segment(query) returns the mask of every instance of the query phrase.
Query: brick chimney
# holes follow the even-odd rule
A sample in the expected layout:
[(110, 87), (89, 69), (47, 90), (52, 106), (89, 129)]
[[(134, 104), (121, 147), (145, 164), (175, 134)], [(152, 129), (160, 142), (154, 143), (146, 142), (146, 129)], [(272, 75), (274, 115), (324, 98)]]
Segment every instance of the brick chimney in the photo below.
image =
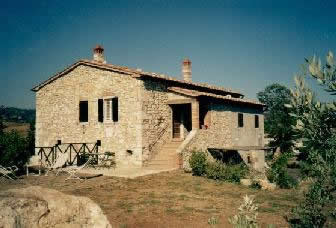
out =
[(93, 60), (100, 63), (106, 63), (105, 59), (104, 58), (104, 48), (102, 46), (98, 45), (93, 49)]
[(182, 72), (183, 80), (189, 82), (193, 81), (192, 80), (191, 65), (191, 61), (187, 58), (183, 60), (182, 67)]

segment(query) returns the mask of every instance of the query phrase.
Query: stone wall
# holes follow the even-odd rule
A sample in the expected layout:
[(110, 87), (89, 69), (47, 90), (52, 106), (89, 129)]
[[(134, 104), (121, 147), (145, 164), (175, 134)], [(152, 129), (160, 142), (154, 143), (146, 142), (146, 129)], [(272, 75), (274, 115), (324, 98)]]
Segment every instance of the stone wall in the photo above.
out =
[[(249, 108), (242, 105), (235, 105), (224, 103), (210, 102), (209, 109), (209, 117), (210, 119), (208, 129), (199, 129), (195, 135), (185, 147), (182, 152), (183, 164), (183, 168), (187, 170), (189, 169), (189, 158), (191, 154), (191, 151), (195, 149), (205, 151), (209, 148), (232, 148), (238, 146), (263, 146), (263, 141), (258, 139), (261, 137), (263, 139), (264, 128), (262, 111), (255, 108)], [(244, 114), (244, 128), (238, 128), (238, 121), (237, 117), (239, 112)], [(259, 128), (255, 130), (254, 123), (254, 116), (259, 115)]]
[[(137, 165), (142, 165), (142, 101), (142, 81), (135, 79), (130, 76), (86, 66), (81, 65), (70, 72), (44, 87), (36, 93), (36, 146), (53, 146), (58, 140), (62, 140), (62, 143), (86, 143), (95, 142), (99, 139), (102, 143), (100, 152), (111, 151), (116, 153), (116, 160), (120, 163), (131, 163)], [(117, 96), (119, 104), (118, 110), (119, 116), (118, 122), (106, 123), (98, 122), (98, 100), (111, 95)], [(79, 123), (79, 102), (88, 100), (88, 122), (84, 123)], [(132, 154), (127, 153), (126, 150), (133, 150)]]
[(153, 80), (148, 79), (142, 81), (144, 89), (142, 91), (143, 102), (142, 109), (143, 117), (142, 121), (142, 125), (143, 131), (142, 130), (143, 152), (143, 160), (145, 161), (150, 159), (161, 147), (171, 136), (172, 123), (171, 118), (171, 109), (167, 103), (168, 97), (167, 90), (167, 86), (165, 83)]
[(161, 81), (149, 79), (145, 79), (143, 82), (143, 104), (142, 108), (143, 124), (143, 134), (142, 138), (143, 144), (143, 160), (146, 161), (151, 159), (162, 147), (167, 141), (171, 140), (172, 136), (172, 109), (167, 103), (172, 100), (176, 101), (181, 100), (190, 99), (190, 98), (173, 92), (169, 92), (167, 89), (170, 85), (169, 83)]

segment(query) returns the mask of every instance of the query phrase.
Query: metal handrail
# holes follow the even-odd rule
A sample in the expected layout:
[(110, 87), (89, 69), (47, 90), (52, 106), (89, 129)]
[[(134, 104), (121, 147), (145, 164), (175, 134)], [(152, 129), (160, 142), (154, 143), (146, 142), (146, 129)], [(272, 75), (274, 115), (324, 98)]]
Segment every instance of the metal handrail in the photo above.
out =
[(169, 123), (166, 123), (166, 124), (159, 133), (158, 136), (154, 142), (150, 144), (149, 144), (148, 148), (150, 152), (153, 148), (162, 137), (167, 130), (169, 125)]

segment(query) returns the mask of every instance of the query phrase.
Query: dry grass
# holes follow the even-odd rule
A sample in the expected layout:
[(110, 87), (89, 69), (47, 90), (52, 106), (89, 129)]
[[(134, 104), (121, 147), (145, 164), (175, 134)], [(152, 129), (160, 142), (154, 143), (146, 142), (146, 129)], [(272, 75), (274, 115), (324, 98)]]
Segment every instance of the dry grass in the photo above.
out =
[(10, 122), (6, 122), (3, 124), (7, 127), (4, 130), (5, 132), (9, 132), (13, 130), (17, 131), (20, 135), (26, 137), (28, 134), (29, 128), (29, 126), (30, 128), (29, 123), (18, 123)]
[(245, 194), (254, 195), (260, 208), (259, 213), (259, 221), (264, 228), (268, 224), (273, 224), (277, 227), (287, 227), (288, 225), (283, 217), (298, 201), (298, 190), (277, 190), (272, 192), (252, 189), (243, 186), (227, 183), (221, 183), (199, 177), (195, 177), (180, 171), (175, 171), (141, 177), (134, 179), (128, 179), (113, 177), (99, 177), (86, 180), (82, 182), (77, 180), (71, 181), (65, 181), (65, 176), (40, 176), (42, 177), (33, 176), (25, 177), (17, 182), (11, 182), (4, 185), (0, 185), (0, 191), (12, 188), (21, 188), (30, 185), (37, 185), (58, 190), (68, 194), (89, 197), (101, 206), (114, 227), (210, 227), (207, 220), (212, 217), (218, 218), (218, 222), (217, 227), (231, 227), (228, 223), (228, 218), (236, 213), (242, 199)]

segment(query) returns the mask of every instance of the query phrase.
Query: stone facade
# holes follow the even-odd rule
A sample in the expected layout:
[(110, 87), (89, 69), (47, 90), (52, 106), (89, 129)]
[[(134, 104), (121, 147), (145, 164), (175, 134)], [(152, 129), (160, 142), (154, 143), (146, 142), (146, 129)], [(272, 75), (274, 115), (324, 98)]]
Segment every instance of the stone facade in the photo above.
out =
[[(229, 150), (241, 147), (264, 147), (263, 137), (264, 139), (264, 118), (262, 113), (262, 109), (250, 108), (245, 106), (228, 104), (214, 103), (210, 103), (208, 112), (209, 120), (204, 122), (209, 122), (208, 129), (199, 129), (195, 135), (185, 147), (182, 152), (183, 162), (183, 168), (189, 170), (189, 165), (188, 161), (192, 151), (197, 150), (205, 151), (209, 148), (227, 149)], [(258, 153), (263, 157), (263, 151), (257, 153), (253, 150), (249, 151), (239, 150), (237, 149), (245, 162), (247, 163), (247, 157), (250, 156), (257, 159), (251, 161), (257, 161), (259, 156)], [(244, 117), (244, 127), (238, 127), (238, 113), (242, 113)], [(257, 115), (259, 119), (259, 127), (255, 128), (255, 116)], [(262, 163), (261, 158), (259, 158), (259, 162)]]
[[(36, 146), (51, 146), (56, 144), (58, 139), (65, 143), (90, 143), (101, 139), (101, 151), (107, 151), (116, 152), (116, 158), (117, 162), (128, 163), (130, 162), (137, 165), (142, 165), (142, 130), (143, 126), (142, 107), (142, 91), (143, 82), (126, 75), (85, 66), (79, 66), (67, 74), (44, 87), (36, 93)], [(110, 123), (98, 122), (98, 99), (113, 95), (118, 97), (119, 103), (119, 121)], [(88, 101), (88, 122), (82, 123), (79, 122), (79, 101)], [(133, 155), (128, 154), (125, 150), (133, 150)]]
[[(192, 149), (206, 150), (208, 148), (230, 148), (240, 146), (263, 146), (264, 128), (261, 104), (249, 103), (237, 97), (231, 100), (228, 96), (222, 95), (227, 91), (219, 91), (208, 86), (203, 87), (190, 82), (191, 86), (169, 79), (153, 76), (140, 77), (137, 72), (132, 71), (119, 67), (111, 67), (107, 64), (101, 63), (92, 66), (86, 62), (70, 67), (68, 71), (46, 81), (46, 83), (34, 90), (36, 94), (36, 146), (54, 146), (59, 139), (64, 143), (93, 143), (101, 139), (100, 152), (115, 152), (117, 164), (141, 166), (147, 161), (151, 160), (164, 144), (172, 140), (173, 136), (173, 113), (177, 111), (182, 113), (180, 137), (173, 140), (180, 140), (183, 147), (179, 148), (184, 160), (184, 167), (188, 166), (188, 158)], [(98, 122), (98, 100), (118, 97), (118, 121)], [(79, 101), (88, 101), (88, 122), (79, 122)], [(177, 85), (186, 90), (203, 90), (202, 97), (193, 93), (187, 94), (171, 91), (170, 88)], [(244, 113), (244, 127), (238, 128), (237, 123), (238, 113)], [(259, 128), (255, 128), (254, 123), (255, 114), (259, 116)], [(210, 90), (217, 97), (205, 97)], [(246, 160), (247, 153), (242, 153)], [(181, 108), (191, 110), (177, 110)]]

